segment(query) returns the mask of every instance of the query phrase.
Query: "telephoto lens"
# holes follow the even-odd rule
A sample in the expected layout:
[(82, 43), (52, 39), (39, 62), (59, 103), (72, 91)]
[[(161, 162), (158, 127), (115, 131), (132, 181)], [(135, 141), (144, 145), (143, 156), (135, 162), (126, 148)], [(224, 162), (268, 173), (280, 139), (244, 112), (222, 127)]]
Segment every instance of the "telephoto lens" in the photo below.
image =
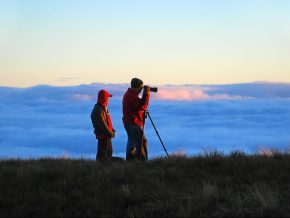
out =
[(150, 92), (157, 92), (158, 90), (158, 88), (156, 87), (150, 87)]

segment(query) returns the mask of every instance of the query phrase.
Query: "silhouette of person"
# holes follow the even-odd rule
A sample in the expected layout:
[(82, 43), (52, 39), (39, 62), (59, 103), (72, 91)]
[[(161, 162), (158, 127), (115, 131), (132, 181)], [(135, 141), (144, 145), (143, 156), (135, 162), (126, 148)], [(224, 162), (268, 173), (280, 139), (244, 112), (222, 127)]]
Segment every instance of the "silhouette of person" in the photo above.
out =
[(91, 120), (94, 128), (94, 132), (96, 136), (96, 139), (98, 139), (98, 146), (97, 151), (96, 160), (103, 160), (103, 161), (112, 159), (113, 148), (111, 139), (115, 137), (115, 130), (113, 127), (111, 119), (109, 112), (107, 108), (109, 102), (109, 98), (113, 96), (110, 94), (105, 90), (100, 90), (98, 94), (98, 99), (91, 113)]
[[(131, 86), (126, 92), (123, 97), (123, 122), (125, 129), (127, 133), (128, 139), (126, 150), (126, 160), (148, 160), (148, 143), (144, 131), (145, 113), (148, 107), (150, 99), (150, 90), (149, 86), (144, 86), (143, 81), (137, 78), (133, 78), (131, 81)], [(142, 99), (138, 96), (143, 89)]]

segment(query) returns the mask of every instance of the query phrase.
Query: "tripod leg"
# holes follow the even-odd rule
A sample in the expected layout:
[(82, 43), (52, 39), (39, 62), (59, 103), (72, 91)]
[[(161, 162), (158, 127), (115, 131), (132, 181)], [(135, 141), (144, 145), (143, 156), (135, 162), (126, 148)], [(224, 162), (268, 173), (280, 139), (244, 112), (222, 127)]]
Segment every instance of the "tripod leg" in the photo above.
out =
[(169, 155), (166, 149), (166, 147), (165, 147), (163, 142), (157, 130), (153, 121), (149, 112), (148, 110), (147, 113), (147, 114), (151, 122), (158, 137), (162, 145), (167, 156), (168, 158), (169, 156)]

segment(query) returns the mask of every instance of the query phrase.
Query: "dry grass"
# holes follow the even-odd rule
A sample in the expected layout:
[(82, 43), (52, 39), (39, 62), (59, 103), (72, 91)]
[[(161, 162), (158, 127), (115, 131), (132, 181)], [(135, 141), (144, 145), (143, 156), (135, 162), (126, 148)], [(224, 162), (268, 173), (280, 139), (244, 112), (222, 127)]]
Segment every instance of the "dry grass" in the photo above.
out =
[(146, 162), (113, 162), (103, 163), (86, 160), (54, 159), (24, 160), (0, 160), (0, 217), (120, 217), (187, 217), (191, 216), (206, 217), (243, 217), (247, 216), (256, 217), (290, 217), (290, 173), (290, 155), (274, 153), (271, 157), (260, 155), (247, 156), (239, 152), (235, 152), (227, 156), (214, 152), (203, 156), (189, 157), (182, 155), (175, 155), (169, 158), (159, 158)]

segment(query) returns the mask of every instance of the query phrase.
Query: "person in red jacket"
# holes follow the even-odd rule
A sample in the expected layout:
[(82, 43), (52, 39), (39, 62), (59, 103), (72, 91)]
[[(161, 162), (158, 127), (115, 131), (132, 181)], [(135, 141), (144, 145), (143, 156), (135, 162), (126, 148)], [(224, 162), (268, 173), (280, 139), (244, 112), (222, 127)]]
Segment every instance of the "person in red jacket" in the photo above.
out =
[(105, 90), (100, 90), (98, 94), (98, 100), (93, 109), (91, 113), (91, 120), (94, 128), (94, 132), (96, 136), (96, 139), (98, 139), (98, 147), (97, 151), (96, 160), (111, 160), (113, 151), (111, 139), (115, 137), (115, 131), (112, 124), (111, 118), (109, 112), (107, 108), (109, 100), (109, 97), (113, 97)]
[[(149, 86), (144, 86), (143, 81), (137, 78), (133, 78), (131, 81), (131, 87), (126, 92), (123, 97), (123, 123), (128, 136), (128, 140), (126, 150), (126, 160), (148, 160), (148, 145), (146, 137), (144, 131), (145, 113), (148, 107), (150, 99), (150, 90)], [(142, 98), (139, 98), (139, 94), (143, 91)]]

